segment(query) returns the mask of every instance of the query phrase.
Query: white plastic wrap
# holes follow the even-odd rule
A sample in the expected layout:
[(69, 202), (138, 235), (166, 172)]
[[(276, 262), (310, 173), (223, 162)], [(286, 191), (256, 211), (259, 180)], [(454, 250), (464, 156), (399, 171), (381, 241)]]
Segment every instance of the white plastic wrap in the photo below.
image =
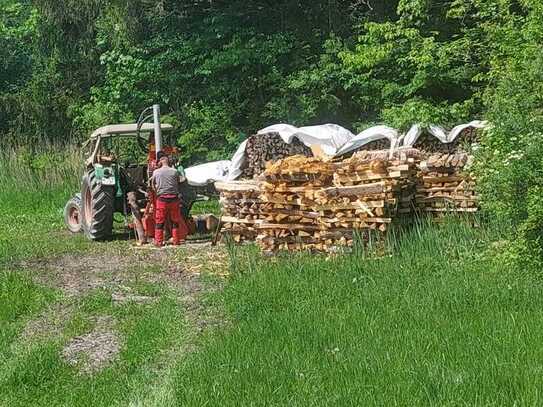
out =
[(327, 124), (315, 126), (310, 126), (298, 128), (294, 126), (286, 124), (273, 125), (259, 131), (258, 134), (278, 133), (285, 143), (290, 144), (295, 137), (304, 144), (309, 147), (314, 145), (318, 145), (326, 155), (334, 156), (340, 148), (353, 138), (354, 136), (350, 131), (336, 124)]
[(227, 179), (227, 180), (231, 181), (237, 179), (242, 173), (242, 169), (244, 164), (246, 160), (245, 151), (247, 143), (247, 139), (240, 144), (240, 145), (232, 158)]
[(185, 175), (189, 184), (193, 186), (203, 186), (218, 181), (227, 181), (229, 169), (231, 165), (231, 161), (225, 160), (221, 161), (211, 162), (191, 167), (185, 169)]
[[(447, 132), (443, 127), (435, 125), (429, 125), (428, 132), (436, 137), (443, 143), (452, 143), (462, 132), (462, 131), (468, 128), (486, 128), (489, 122), (476, 120), (469, 123), (458, 125), (449, 131)], [(422, 133), (422, 129), (418, 125), (414, 125), (408, 132), (403, 140), (403, 146), (414, 146), (417, 140)]]
[(339, 156), (359, 149), (371, 142), (383, 139), (390, 139), (391, 149), (397, 148), (399, 137), (398, 131), (387, 126), (379, 125), (367, 129), (363, 131), (342, 146), (333, 156)]
[[(423, 132), (423, 128), (417, 124), (413, 125), (405, 135), (400, 135), (398, 131), (387, 126), (380, 125), (369, 128), (356, 135), (341, 126), (334, 124), (328, 124), (298, 128), (287, 124), (276, 124), (260, 130), (257, 134), (264, 134), (277, 133), (285, 143), (290, 144), (296, 138), (310, 148), (317, 146), (326, 156), (335, 157), (360, 149), (365, 145), (376, 140), (386, 139), (390, 140), (391, 152), (401, 146), (406, 147), (412, 147)], [(469, 123), (458, 125), (448, 132), (443, 127), (434, 125), (429, 126), (428, 131), (444, 143), (453, 142), (463, 130), (470, 127), (477, 128), (484, 128), (488, 125), (486, 121), (473, 121)], [(244, 141), (238, 148), (231, 161), (227, 180), (235, 180), (240, 176), (245, 162), (245, 149), (248, 141)]]

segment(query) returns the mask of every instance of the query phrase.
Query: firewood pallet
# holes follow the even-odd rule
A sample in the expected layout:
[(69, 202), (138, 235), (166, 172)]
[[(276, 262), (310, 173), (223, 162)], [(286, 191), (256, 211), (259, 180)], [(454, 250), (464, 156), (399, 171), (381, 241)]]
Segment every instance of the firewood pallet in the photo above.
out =
[(419, 167), (420, 171), (417, 180), (415, 200), (415, 205), (418, 211), (438, 214), (447, 213), (477, 213), (479, 198), (475, 188), (475, 178), (468, 172), (468, 168), (471, 163), (471, 157), (463, 152), (454, 154), (433, 154), (427, 160), (420, 162)]
[(301, 251), (335, 252), (353, 247), (358, 238), (363, 243), (370, 235), (385, 236), (392, 224), (412, 219), (411, 213), (422, 212), (437, 216), (448, 213), (472, 213), (477, 211), (479, 199), (475, 191), (475, 179), (467, 172), (472, 159), (465, 153), (422, 155), (417, 149), (396, 150), (393, 155), (384, 151), (361, 151), (344, 160), (328, 160), (297, 155), (268, 163), (266, 170), (256, 179), (250, 181), (218, 182), (214, 185), (220, 193), (223, 213), (221, 231), (223, 235), (230, 235), (235, 242), (256, 241), (265, 253), (275, 253), (280, 250)]
[(407, 184), (414, 184), (408, 180), (415, 174), (414, 160), (393, 160), (371, 159), (365, 154), (361, 155), (355, 154), (351, 158), (338, 162), (321, 160), (316, 158), (292, 157), (281, 160), (268, 166), (262, 177), (262, 188), (261, 199), (266, 205), (262, 207), (263, 219), (255, 224), (259, 232), (257, 241), (264, 252), (274, 253), (280, 250), (306, 250), (332, 252), (353, 246), (357, 235), (365, 237), (367, 231), (375, 231), (384, 235), (393, 221)]
[(230, 182), (216, 182), (215, 185), (220, 194), (220, 201), (222, 210), (221, 223), (221, 237), (230, 236), (234, 242), (239, 243), (247, 241), (255, 241), (258, 233), (255, 224), (259, 217), (262, 201), (260, 198), (260, 183), (253, 181), (234, 181)]

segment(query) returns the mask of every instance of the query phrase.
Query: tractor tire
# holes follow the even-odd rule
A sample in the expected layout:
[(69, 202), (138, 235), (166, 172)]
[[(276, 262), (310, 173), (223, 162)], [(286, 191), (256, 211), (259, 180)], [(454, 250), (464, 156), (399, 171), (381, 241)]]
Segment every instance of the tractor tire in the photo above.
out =
[(94, 169), (85, 174), (82, 181), (81, 196), (81, 223), (84, 234), (91, 240), (99, 241), (108, 239), (112, 237), (114, 208), (115, 190), (113, 186), (104, 186), (96, 179)]
[(81, 194), (77, 194), (69, 200), (66, 204), (64, 208), (64, 218), (65, 224), (69, 231), (73, 233), (80, 233), (82, 229), (81, 222)]

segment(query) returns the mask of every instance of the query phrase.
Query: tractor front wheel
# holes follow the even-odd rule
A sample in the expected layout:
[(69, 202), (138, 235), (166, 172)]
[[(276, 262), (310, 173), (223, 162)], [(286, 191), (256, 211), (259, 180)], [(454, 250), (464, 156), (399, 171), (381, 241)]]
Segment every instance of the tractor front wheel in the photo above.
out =
[(83, 176), (81, 195), (81, 223), (83, 231), (88, 238), (92, 240), (104, 240), (110, 238), (112, 234), (113, 225), (114, 203), (114, 195), (115, 191), (113, 186), (108, 186), (102, 185), (96, 178), (95, 173), (92, 169)]
[(79, 233), (81, 230), (81, 194), (77, 194), (69, 200), (66, 204), (64, 210), (64, 217), (65, 223), (69, 231), (73, 233)]

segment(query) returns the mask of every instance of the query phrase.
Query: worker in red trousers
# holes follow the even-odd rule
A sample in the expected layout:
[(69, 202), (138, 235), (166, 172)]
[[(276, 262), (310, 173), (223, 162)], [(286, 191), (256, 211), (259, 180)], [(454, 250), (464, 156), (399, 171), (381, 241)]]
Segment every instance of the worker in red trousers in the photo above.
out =
[(178, 171), (170, 166), (169, 157), (161, 152), (158, 153), (159, 166), (153, 173), (151, 180), (151, 184), (156, 194), (155, 217), (155, 245), (159, 247), (164, 245), (164, 231), (167, 220), (171, 222), (173, 244), (178, 245), (183, 242), (188, 234), (188, 228), (184, 220), (181, 216), (180, 207), (180, 176)]

